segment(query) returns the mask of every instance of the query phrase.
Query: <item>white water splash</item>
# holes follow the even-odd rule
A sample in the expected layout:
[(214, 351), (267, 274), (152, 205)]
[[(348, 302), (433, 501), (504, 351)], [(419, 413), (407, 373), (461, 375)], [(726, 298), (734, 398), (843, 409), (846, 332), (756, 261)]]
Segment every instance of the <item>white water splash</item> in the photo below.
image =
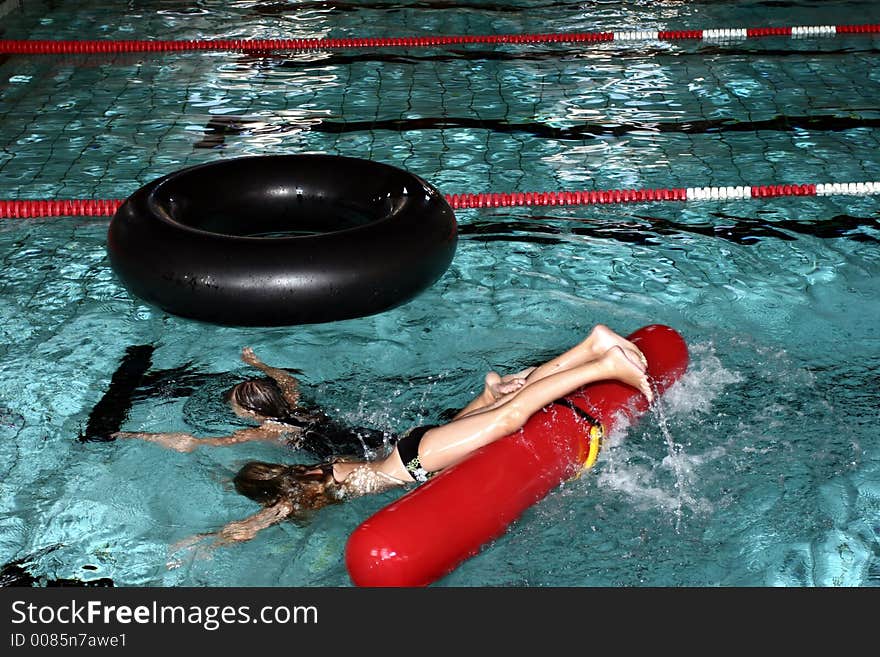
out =
[(707, 413), (715, 399), (719, 397), (726, 387), (743, 381), (744, 377), (738, 372), (726, 369), (715, 354), (714, 344), (710, 343), (698, 343), (690, 348), (691, 362), (684, 376), (669, 389), (663, 397), (663, 405), (670, 416), (687, 416), (697, 413)]
[[(599, 485), (626, 494), (636, 505), (666, 509), (673, 513), (678, 532), (685, 508), (697, 513), (711, 512), (711, 503), (695, 494), (700, 482), (700, 470), (702, 466), (724, 456), (725, 450), (720, 446), (701, 453), (688, 453), (685, 449), (685, 441), (676, 439), (675, 426), (669, 421), (674, 418), (692, 418), (709, 413), (715, 400), (721, 395), (726, 387), (743, 381), (742, 374), (726, 369), (716, 355), (712, 343), (700, 343), (691, 348), (691, 363), (686, 374), (662, 396), (658, 395), (647, 417), (641, 420), (655, 425), (666, 446), (666, 454), (659, 463), (636, 444), (628, 445), (626, 438), (628, 423), (623, 422), (607, 439), (602, 459), (605, 463), (599, 476)], [(669, 491), (669, 483), (659, 482), (664, 471), (673, 474), (673, 489)]]

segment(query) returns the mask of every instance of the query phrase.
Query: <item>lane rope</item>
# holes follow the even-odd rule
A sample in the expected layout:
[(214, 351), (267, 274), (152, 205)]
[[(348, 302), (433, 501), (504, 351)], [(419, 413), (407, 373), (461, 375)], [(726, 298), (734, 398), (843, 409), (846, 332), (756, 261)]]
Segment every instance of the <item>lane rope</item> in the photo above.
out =
[(831, 25), (681, 30), (644, 30), (601, 32), (578, 32), (539, 34), (470, 35), (369, 38), (247, 39), (153, 40), (0, 40), (0, 54), (60, 54), (213, 51), (259, 52), (329, 50), (360, 48), (415, 48), (453, 46), (473, 44), (511, 44), (635, 42), (697, 40), (710, 42), (733, 41), (767, 37), (787, 37), (796, 38), (833, 37), (839, 35), (867, 35), (880, 33), (880, 24), (859, 24), (855, 25)]
[[(597, 191), (570, 191), (448, 194), (444, 196), (453, 209), (470, 209), (508, 207), (551, 206), (569, 206), (669, 201), (706, 201), (773, 198), (797, 196), (871, 196), (880, 194), (880, 181), (868, 182), (801, 184), (777, 184), (773, 185), (635, 189), (616, 189)], [(64, 200), (0, 200), (0, 218), (72, 217), (77, 216), (99, 217), (112, 216), (125, 199), (68, 199)]]

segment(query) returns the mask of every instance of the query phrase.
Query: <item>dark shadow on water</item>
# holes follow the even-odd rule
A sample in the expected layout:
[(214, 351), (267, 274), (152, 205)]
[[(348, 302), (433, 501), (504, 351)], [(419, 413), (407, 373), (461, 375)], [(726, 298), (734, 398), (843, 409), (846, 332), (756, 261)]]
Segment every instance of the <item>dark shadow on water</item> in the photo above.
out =
[[(33, 575), (30, 571), (34, 561), (62, 546), (53, 545), (32, 554), (10, 562), (0, 568), (0, 587), (114, 587), (114, 581), (109, 578), (101, 578), (93, 580), (82, 580), (70, 578), (49, 579)], [(96, 566), (87, 564), (82, 566), (82, 570), (91, 571), (97, 570)]]

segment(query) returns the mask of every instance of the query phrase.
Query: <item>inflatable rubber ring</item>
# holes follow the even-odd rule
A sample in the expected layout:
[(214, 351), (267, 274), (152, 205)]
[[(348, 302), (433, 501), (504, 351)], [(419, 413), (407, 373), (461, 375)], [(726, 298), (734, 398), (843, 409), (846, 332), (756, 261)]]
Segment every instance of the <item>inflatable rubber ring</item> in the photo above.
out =
[(370, 315), (398, 306), (432, 285), (448, 269), (458, 241), (455, 215), (443, 195), (421, 178), (398, 168), (368, 160), (328, 155), (280, 155), (236, 158), (187, 168), (148, 183), (128, 197), (110, 221), (107, 246), (112, 268), (132, 294), (175, 315), (218, 324), (244, 326), (273, 326), (326, 322)]

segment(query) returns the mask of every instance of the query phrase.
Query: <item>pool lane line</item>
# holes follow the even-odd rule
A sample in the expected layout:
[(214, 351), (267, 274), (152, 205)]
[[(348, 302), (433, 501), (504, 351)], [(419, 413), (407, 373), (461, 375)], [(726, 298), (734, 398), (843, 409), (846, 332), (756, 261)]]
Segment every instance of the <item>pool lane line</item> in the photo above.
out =
[(22, 200), (0, 201), (0, 218), (70, 217), (77, 216), (101, 217), (112, 216), (121, 205), (125, 199), (93, 200), (71, 199), (69, 200)]
[[(616, 189), (597, 191), (570, 191), (446, 194), (445, 198), (453, 209), (469, 209), (503, 207), (567, 206), (671, 201), (703, 201), (756, 199), (801, 196), (871, 196), (880, 194), (880, 181), (862, 182), (805, 184), (778, 184), (774, 185), (636, 189)], [(68, 199), (64, 200), (0, 200), (0, 218), (20, 219), (24, 218), (90, 216), (98, 217), (113, 216), (125, 199)]]
[(844, 35), (880, 34), (880, 24), (858, 24), (854, 25), (827, 25), (681, 30), (639, 30), (604, 32), (571, 32), (540, 34), (465, 35), (402, 37), (354, 38), (153, 40), (0, 40), (0, 54), (57, 54), (210, 51), (258, 52), (333, 50), (356, 48), (413, 48), (455, 46), (473, 44), (515, 45), (557, 43), (597, 43), (616, 42), (631, 43), (655, 41), (689, 41), (724, 42), (766, 37), (788, 37), (796, 39)]
[(862, 182), (856, 183), (804, 184), (785, 184), (771, 185), (640, 189), (619, 189), (600, 191), (520, 192), (510, 193), (456, 194), (445, 196), (453, 209), (465, 209), (494, 207), (585, 205), (664, 201), (727, 200), (797, 196), (828, 196), (833, 195), (864, 196), (880, 194), (880, 182)]

